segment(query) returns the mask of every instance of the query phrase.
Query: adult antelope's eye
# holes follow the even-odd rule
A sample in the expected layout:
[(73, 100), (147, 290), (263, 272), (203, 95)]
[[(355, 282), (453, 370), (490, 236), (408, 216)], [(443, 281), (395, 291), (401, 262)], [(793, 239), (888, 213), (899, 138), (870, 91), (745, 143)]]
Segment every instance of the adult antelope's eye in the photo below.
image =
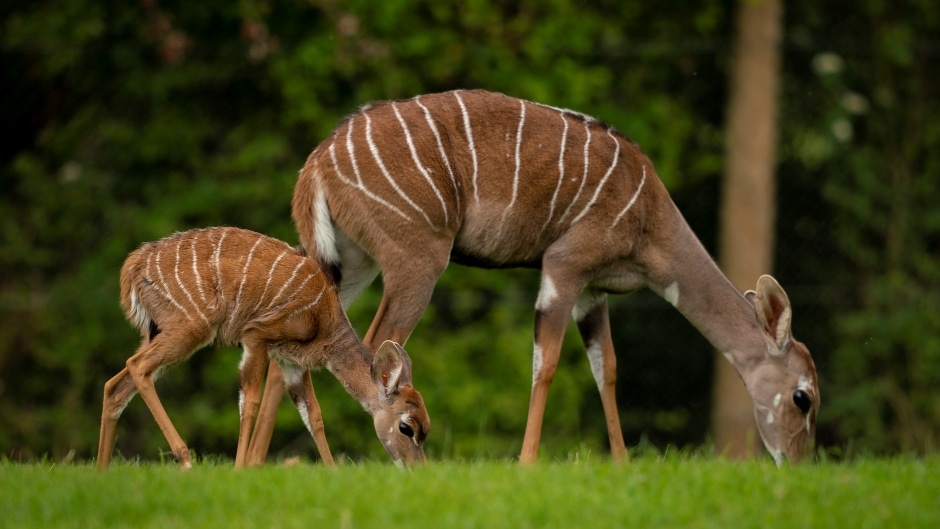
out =
[(798, 389), (793, 392), (793, 401), (796, 406), (800, 409), (803, 414), (806, 414), (810, 410), (812, 403), (811, 399), (807, 393), (802, 390)]
[(413, 438), (415, 432), (411, 426), (404, 422), (399, 422), (399, 431), (404, 435), (410, 438)]

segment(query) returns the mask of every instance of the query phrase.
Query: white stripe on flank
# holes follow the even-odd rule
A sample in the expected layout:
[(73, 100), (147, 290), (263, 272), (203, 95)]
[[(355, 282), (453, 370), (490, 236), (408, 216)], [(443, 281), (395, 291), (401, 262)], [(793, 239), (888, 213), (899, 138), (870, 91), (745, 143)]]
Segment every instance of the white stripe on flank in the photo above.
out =
[(305, 260), (301, 259), (297, 264), (294, 269), (289, 279), (282, 285), (280, 289), (272, 299), (270, 303), (267, 305), (266, 309), (271, 308), (280, 297), (288, 286), (292, 283), (301, 267), (305, 264)]
[[(168, 285), (163, 275), (161, 267), (159, 250), (156, 251), (156, 266), (158, 277), (163, 288), (162, 290), (154, 284), (153, 286), (155, 291), (159, 293), (184, 314), (189, 321), (193, 320), (192, 316), (189, 313), (180, 303), (178, 303), (170, 293)], [(148, 257), (148, 274), (149, 276), (150, 262), (150, 258), (154, 256), (152, 252)]]
[(231, 320), (235, 319), (239, 313), (239, 308), (244, 285), (247, 278), (247, 273), (257, 246), (261, 243), (261, 238), (258, 238), (250, 250), (243, 267), (241, 280), (239, 286), (235, 301), (235, 306), (231, 313)]
[(335, 151), (335, 143), (330, 144), (329, 149), (335, 172), (340, 180), (356, 189), (360, 191), (368, 198), (388, 208), (411, 223), (411, 217), (395, 206), (374, 194), (362, 185), (358, 172), (358, 166), (353, 156), (353, 149), (352, 144), (347, 137), (347, 151), (350, 155), (352, 162), (353, 168), (356, 174), (358, 182), (354, 182), (350, 180), (340, 171)]
[(585, 122), (585, 131), (586, 137), (583, 149), (583, 169), (582, 178), (578, 189), (573, 199), (569, 203), (566, 209), (558, 221), (559, 223), (563, 222), (570, 212), (572, 208), (579, 198), (586, 183), (589, 167), (589, 162), (590, 158), (589, 153), (589, 149), (591, 141), (591, 132), (587, 122)]
[(569, 223), (572, 225), (576, 224), (579, 220), (585, 216), (596, 201), (602, 190), (617, 164), (619, 160), (620, 148), (620, 142), (616, 139), (611, 132), (611, 129), (607, 129), (607, 135), (615, 142), (615, 152), (611, 164), (603, 177), (596, 187), (593, 195), (591, 199), (577, 216)]
[(500, 232), (497, 238), (498, 241), (501, 237), (502, 229), (506, 222), (506, 218), (511, 212), (517, 199), (519, 183), (519, 179), (521, 164), (521, 146), (523, 135), (523, 130), (525, 119), (525, 101), (520, 100), (521, 114), (517, 130), (515, 152), (515, 166), (511, 199), (503, 213), (500, 225)]
[(223, 241), (227, 234), (227, 228), (223, 228), (221, 231), (221, 235), (216, 245), (213, 256), (213, 260), (216, 271), (216, 283), (217, 296), (222, 299), (223, 290), (221, 266), (220, 263), (220, 257)]
[[(392, 108), (404, 132), (406, 141), (413, 160), (417, 168), (433, 191), (441, 205), (444, 217), (445, 224), (448, 224), (448, 215), (447, 206), (442, 195), (434, 183), (428, 171), (421, 162), (410, 131), (404, 119), (399, 111), (396, 103), (392, 103)], [(438, 138), (438, 142), (440, 146), (440, 139), (435, 128), (430, 120), (429, 114), (428, 119), (432, 127), (434, 133)]]
[(192, 257), (192, 266), (198, 292), (204, 307), (206, 305), (207, 299), (203, 287), (201, 275), (199, 272), (197, 264), (197, 256), (195, 244), (195, 239), (193, 239), (190, 246)]
[(407, 195), (395, 181), (385, 165), (376, 146), (372, 137), (371, 120), (370, 116), (367, 112), (364, 116), (366, 120), (365, 137), (370, 151), (377, 165), (385, 178), (401, 198), (425, 218), (428, 224), (433, 228), (434, 226), (428, 215), (424, 212), (422, 208), (409, 197)]
[(646, 170), (645, 165), (643, 167), (641, 180), (635, 192), (628, 203), (624, 208), (617, 216), (611, 225), (609, 229), (612, 229), (621, 219), (632, 207), (635, 203), (638, 198), (640, 193), (644, 186), (646, 179)]
[[(348, 125), (346, 139), (346, 148), (356, 179), (356, 186), (361, 189), (365, 188), (362, 182), (361, 174), (358, 166), (358, 162), (355, 156), (355, 147), (352, 138), (354, 119), (350, 118)], [(331, 143), (331, 155), (333, 152), (334, 143)], [(334, 156), (333, 158), (334, 166), (338, 167)]]
[(460, 211), (458, 190), (455, 176), (445, 149), (442, 140), (441, 136), (428, 108), (423, 105), (420, 101), (420, 97), (415, 97), (414, 102), (423, 109), (426, 120), (436, 140), (441, 158), (445, 165), (447, 171), (450, 178), (455, 198), (456, 211), (455, 214), (459, 217)]
[(459, 94), (459, 91), (455, 91), (454, 94), (460, 107), (463, 118), (465, 130), (472, 161), (473, 169), (472, 182), (475, 202), (479, 204), (479, 198), (477, 185), (478, 165), (477, 154), (472, 131), (469, 114), (463, 101)]
[(563, 114), (559, 114), (564, 125), (560, 147), (558, 163), (559, 174), (555, 189), (550, 203), (550, 207), (548, 217), (540, 232), (544, 233), (553, 218), (557, 200), (561, 187), (564, 181), (565, 173), (564, 157), (566, 148), (568, 129), (569, 128), (568, 121)]
[(289, 251), (285, 251), (278, 255), (278, 256), (270, 267), (268, 276), (263, 290), (261, 294), (257, 303), (251, 313), (257, 313), (260, 307), (263, 302), (265, 296), (273, 277), (275, 271), (279, 263), (288, 252)]
[(206, 324), (211, 330), (211, 325), (208, 319), (202, 311), (200, 307), (184, 284), (179, 274), (180, 254), (180, 248), (183, 241), (177, 241), (175, 254), (174, 275), (178, 286), (186, 296), (189, 301), (196, 311), (198, 315)]
[(539, 106), (553, 110), (560, 113), (566, 114), (570, 114), (575, 116), (586, 122), (598, 122), (598, 119), (584, 113), (573, 110), (566, 108), (558, 107), (541, 103), (535, 102), (529, 102)]
[[(314, 300), (310, 303), (292, 312), (286, 319), (289, 319), (295, 315), (299, 313), (306, 312), (318, 304), (322, 297), (322, 296), (326, 289), (326, 287), (323, 287)], [(310, 275), (304, 283), (304, 284), (311, 279), (314, 275)]]

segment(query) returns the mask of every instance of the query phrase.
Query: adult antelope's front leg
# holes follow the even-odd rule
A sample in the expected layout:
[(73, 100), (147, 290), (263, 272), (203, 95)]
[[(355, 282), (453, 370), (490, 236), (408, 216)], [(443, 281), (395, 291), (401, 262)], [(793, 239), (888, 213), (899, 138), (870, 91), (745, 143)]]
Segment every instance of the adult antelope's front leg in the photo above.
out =
[(392, 267), (383, 270), (383, 298), (363, 342), (374, 351), (387, 340), (404, 345), (431, 299), (435, 283), (448, 264), (449, 252), (440, 252), (441, 257), (435, 259), (433, 253), (426, 253), (415, 267), (411, 265)]
[(536, 305), (534, 346), (533, 355), (533, 382), (526, 428), (519, 463), (534, 463), (537, 458), (541, 431), (548, 392), (560, 357), (561, 346), (569, 317), (583, 283), (558, 270), (553, 271), (548, 265), (543, 267), (542, 280)]
[(593, 375), (598, 387), (606, 420), (612, 457), (616, 460), (625, 460), (628, 456), (623, 437), (616, 400), (616, 357), (611, 336), (609, 313), (606, 294), (585, 291), (579, 299), (574, 312), (574, 316), (587, 353)]

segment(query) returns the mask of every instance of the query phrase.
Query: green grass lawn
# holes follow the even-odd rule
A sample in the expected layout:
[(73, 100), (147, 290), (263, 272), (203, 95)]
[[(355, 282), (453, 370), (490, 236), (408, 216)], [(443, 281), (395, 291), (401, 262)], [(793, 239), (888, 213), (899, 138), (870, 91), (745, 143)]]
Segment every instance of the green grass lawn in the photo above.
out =
[(0, 527), (133, 527), (212, 528), (261, 527), (346, 528), (569, 527), (578, 528), (599, 527), (831, 528), (940, 528), (940, 458), (864, 459), (847, 463), (825, 463), (778, 469), (767, 460), (737, 463), (702, 457), (640, 457), (628, 464), (618, 465), (601, 458), (568, 462), (544, 462), (530, 468), (507, 462), (439, 462), (405, 472), (388, 463), (346, 463), (332, 470), (317, 464), (279, 465), (235, 472), (230, 463), (199, 461), (190, 472), (182, 472), (173, 464), (118, 463), (100, 473), (92, 465), (72, 465), (0, 463)]

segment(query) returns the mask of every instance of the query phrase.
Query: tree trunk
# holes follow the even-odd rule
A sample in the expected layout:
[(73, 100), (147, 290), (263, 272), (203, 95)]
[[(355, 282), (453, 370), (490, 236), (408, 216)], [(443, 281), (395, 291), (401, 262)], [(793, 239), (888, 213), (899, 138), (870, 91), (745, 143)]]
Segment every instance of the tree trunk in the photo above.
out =
[[(742, 0), (737, 3), (736, 33), (730, 82), (729, 106), (727, 110), (726, 165), (721, 208), (719, 261), (732, 283), (741, 290), (753, 289), (759, 275), (771, 272), (774, 242), (776, 138), (782, 14), (782, 0)], [(713, 394), (712, 431), (718, 452), (734, 458), (744, 458), (762, 451), (754, 420), (752, 403), (737, 373), (721, 355), (717, 355)]]

